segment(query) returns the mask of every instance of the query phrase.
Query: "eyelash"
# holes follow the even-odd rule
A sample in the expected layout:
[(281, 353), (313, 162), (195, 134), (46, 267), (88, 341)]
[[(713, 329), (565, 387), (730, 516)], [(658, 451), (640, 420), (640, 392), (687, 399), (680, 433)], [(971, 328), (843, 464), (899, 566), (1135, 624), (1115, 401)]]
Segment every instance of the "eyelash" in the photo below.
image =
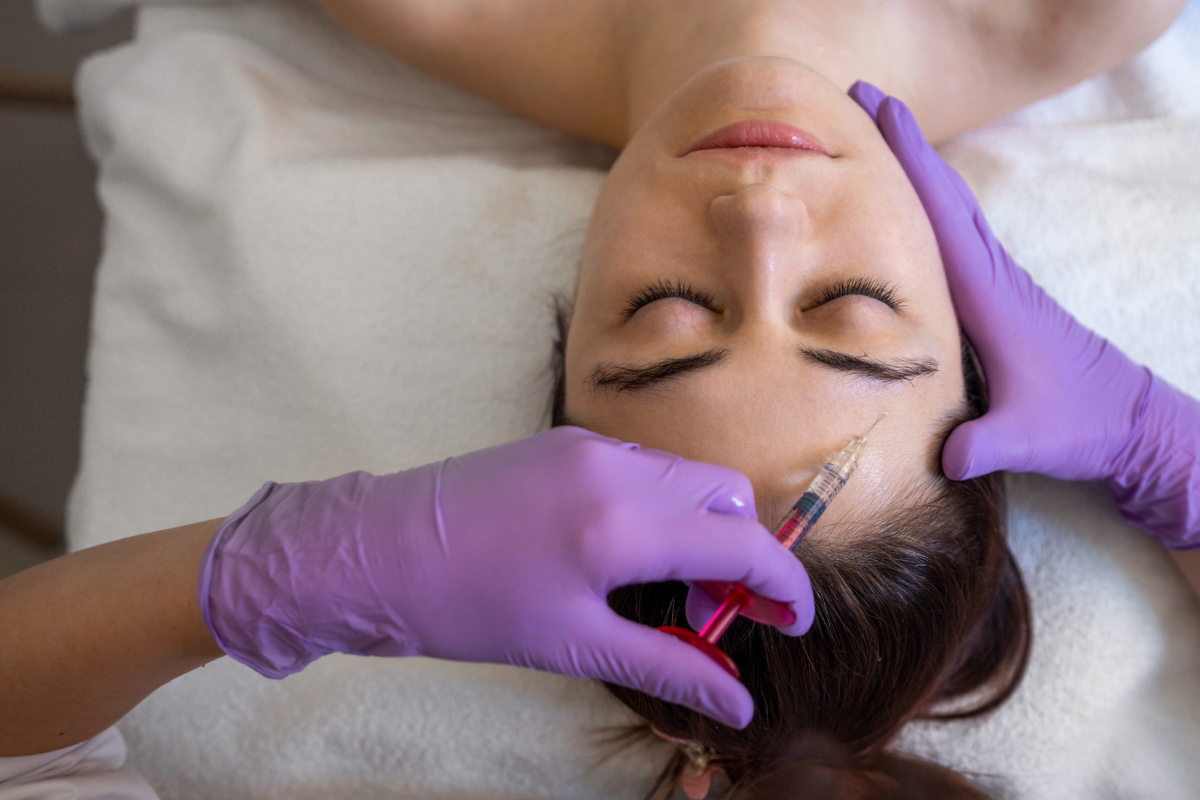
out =
[(623, 313), (626, 319), (630, 318), (638, 309), (655, 301), (667, 298), (679, 298), (698, 305), (716, 313), (720, 313), (713, 296), (702, 290), (696, 290), (687, 282), (661, 281), (643, 288), (629, 297), (628, 304)]
[(838, 282), (824, 291), (813, 304), (813, 308), (843, 296), (850, 295), (860, 295), (873, 298), (885, 304), (896, 312), (904, 305), (891, 286), (877, 279), (863, 277), (859, 277)]
[[(720, 313), (713, 296), (707, 292), (694, 289), (689, 283), (661, 280), (638, 291), (629, 297), (628, 304), (623, 313), (627, 320), (642, 307), (658, 300), (669, 298), (680, 298), (705, 308), (716, 313)], [(874, 278), (859, 277), (841, 281), (827, 288), (809, 308), (814, 308), (846, 295), (860, 295), (874, 298), (897, 312), (903, 305), (892, 287)]]

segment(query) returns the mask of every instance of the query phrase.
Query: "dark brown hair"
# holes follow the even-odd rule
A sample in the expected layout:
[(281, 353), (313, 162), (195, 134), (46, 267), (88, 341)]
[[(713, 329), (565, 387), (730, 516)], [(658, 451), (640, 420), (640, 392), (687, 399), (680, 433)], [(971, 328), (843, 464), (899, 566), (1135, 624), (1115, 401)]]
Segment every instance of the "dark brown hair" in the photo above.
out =
[[(785, 637), (775, 629), (738, 618), (720, 644), (735, 661), (755, 703), (756, 715), (746, 730), (735, 730), (685, 708), (612, 684), (608, 689), (649, 724), (625, 733), (625, 741), (653, 737), (650, 726), (669, 736), (698, 743), (710, 751), (733, 785), (726, 796), (749, 798), (974, 798), (986, 796), (954, 771), (886, 749), (904, 725), (915, 719), (959, 719), (986, 714), (1010, 696), (1023, 676), (1032, 640), (1029, 604), (1023, 581), (1006, 541), (1002, 477), (993, 474), (960, 483), (941, 477), (930, 490), (894, 498), (886, 515), (832, 536), (810, 537), (796, 551), (812, 579), (817, 619), (804, 637)], [(650, 626), (685, 626), (686, 586), (676, 582), (622, 587), (610, 594), (609, 605), (622, 616)], [(940, 462), (940, 446), (953, 427), (986, 411), (981, 375), (964, 338), (963, 365), (967, 388), (963, 409), (945, 424), (934, 458)], [(565, 306), (560, 305), (551, 424), (568, 424), (565, 412)], [(681, 750), (666, 766), (646, 798), (666, 795), (675, 789), (686, 761)]]

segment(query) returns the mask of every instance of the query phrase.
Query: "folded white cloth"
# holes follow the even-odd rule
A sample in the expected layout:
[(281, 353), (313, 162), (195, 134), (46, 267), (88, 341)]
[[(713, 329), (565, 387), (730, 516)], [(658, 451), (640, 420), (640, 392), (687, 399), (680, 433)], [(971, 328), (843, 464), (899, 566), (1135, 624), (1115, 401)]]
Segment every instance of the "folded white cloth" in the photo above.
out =
[(160, 800), (141, 775), (124, 765), (127, 751), (125, 743), (116, 728), (111, 728), (79, 744), (46, 753), (19, 757), (0, 758), (0, 800)]
[[(611, 154), (570, 140), (433, 81), (340, 33), (309, 5), (276, 2), (145, 7), (135, 43), (89, 60), (80, 74), (81, 113), (107, 216), (104, 255), (97, 279), (81, 467), (68, 512), (72, 548), (229, 513), (267, 480), (315, 479), (355, 469), (391, 471), (531, 433), (540, 427), (547, 396), (552, 293), (571, 291), (581, 230)], [(639, 750), (591, 769), (600, 754), (591, 732), (631, 718), (595, 684), (520, 670), (429, 661), (327, 657), (300, 674), (276, 683), (226, 659), (172, 682), (143, 703), (121, 723), (134, 764), (166, 800), (239, 797), (637, 797), (669, 748)], [(1014, 476), (1010, 535), (1034, 598), (1036, 644), (1027, 680), (1012, 701), (986, 720), (909, 727), (904, 745), (974, 774), (1000, 796), (1026, 798), (1191, 798), (1200, 786), (1200, 608), (1158, 546), (1121, 522), (1102, 487)], [(1200, 395), (1200, 355), (1195, 354), (1200, 286), (1200, 65), (1200, 4), (1194, 0), (1172, 32), (1134, 63), (947, 146), (1018, 260), (1084, 321), (1179, 386)], [(42, 0), (44, 9), (84, 4)]]

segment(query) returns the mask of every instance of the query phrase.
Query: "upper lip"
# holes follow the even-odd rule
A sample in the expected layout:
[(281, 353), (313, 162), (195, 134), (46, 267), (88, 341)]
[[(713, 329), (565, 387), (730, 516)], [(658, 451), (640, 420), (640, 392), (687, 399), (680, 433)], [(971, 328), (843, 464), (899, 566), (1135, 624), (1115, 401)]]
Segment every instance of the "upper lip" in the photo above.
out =
[(728, 125), (702, 137), (690, 145), (683, 155), (704, 150), (749, 147), (774, 148), (810, 151), (831, 156), (828, 150), (812, 135), (793, 126), (772, 120), (745, 120)]

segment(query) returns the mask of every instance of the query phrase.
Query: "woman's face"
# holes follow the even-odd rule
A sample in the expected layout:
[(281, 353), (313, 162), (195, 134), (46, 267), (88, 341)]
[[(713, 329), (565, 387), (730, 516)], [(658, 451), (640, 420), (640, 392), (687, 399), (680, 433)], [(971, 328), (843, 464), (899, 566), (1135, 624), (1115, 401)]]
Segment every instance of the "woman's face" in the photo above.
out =
[[(829, 456), (887, 412), (873, 433), (857, 474), (827, 514), (823, 527), (882, 504), (896, 491), (934, 478), (936, 435), (946, 417), (964, 403), (959, 333), (935, 239), (919, 199), (870, 118), (849, 96), (798, 62), (772, 57), (726, 61), (706, 69), (673, 93), (638, 130), (606, 179), (588, 229), (566, 351), (566, 411), (572, 421), (607, 435), (737, 469), (752, 479), (761, 521), (773, 528)], [(747, 119), (777, 121), (805, 131), (824, 151), (749, 146), (688, 151), (714, 131)]]

